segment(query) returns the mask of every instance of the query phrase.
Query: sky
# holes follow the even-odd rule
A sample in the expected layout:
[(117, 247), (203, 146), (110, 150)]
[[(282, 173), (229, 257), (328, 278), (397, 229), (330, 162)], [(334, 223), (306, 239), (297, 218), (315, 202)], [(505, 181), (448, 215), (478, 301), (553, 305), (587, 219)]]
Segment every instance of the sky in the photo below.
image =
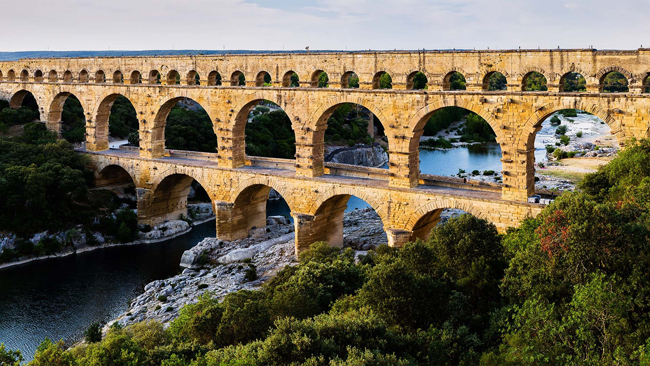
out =
[(141, 50), (174, 49), (237, 50), (303, 50), (307, 45), (312, 50), (359, 50), (472, 49), (563, 48), (636, 49), (646, 42), (650, 48), (650, 0), (571, 0), (567, 1), (543, 0), (284, 0), (32, 0), (2, 0), (0, 24), (4, 30), (0, 51)]

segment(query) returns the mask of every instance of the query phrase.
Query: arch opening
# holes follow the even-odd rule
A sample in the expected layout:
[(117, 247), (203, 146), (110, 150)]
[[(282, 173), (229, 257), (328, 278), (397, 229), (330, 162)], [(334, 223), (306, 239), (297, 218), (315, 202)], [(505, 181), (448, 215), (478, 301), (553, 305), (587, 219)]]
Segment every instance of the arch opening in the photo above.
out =
[(351, 103), (342, 103), (329, 108), (323, 117), (326, 121), (324, 128), (324, 162), (388, 169), (388, 161), (389, 141), (386, 135), (382, 121), (368, 108), (362, 105)]
[(87, 70), (82, 70), (79, 75), (79, 82), (82, 83), (88, 83), (89, 81), (89, 74)]
[(124, 80), (124, 77), (122, 72), (118, 70), (113, 73), (112, 82), (115, 84), (123, 84)]
[[(265, 229), (269, 222), (281, 222), (287, 224), (293, 221), (290, 207), (280, 193), (269, 186), (264, 184), (254, 184), (243, 189), (237, 196), (230, 210), (217, 211), (217, 236), (222, 239), (227, 240), (232, 240), (245, 238), (257, 231), (267, 232)], [(220, 222), (224, 222), (230, 224), (220, 227)], [(276, 220), (277, 216), (284, 216), (283, 220)]]
[(289, 71), (284, 74), (282, 86), (285, 87), (299, 87), (300, 83), (298, 74), (293, 71)]
[(66, 83), (72, 83), (73, 81), (73, 76), (71, 71), (67, 70), (64, 73), (63, 78), (63, 82)]
[(55, 97), (50, 108), (49, 122), (57, 121), (61, 121), (61, 136), (69, 142), (78, 147), (82, 145), (86, 140), (86, 120), (84, 110), (79, 100), (75, 95), (68, 93), (61, 93)]
[(325, 71), (321, 70), (317, 70), (312, 74), (311, 81), (311, 87), (314, 88), (325, 88), (329, 87), (329, 79), (328, 75)]
[(246, 81), (245, 76), (241, 71), (235, 71), (231, 76), (231, 81), (230, 79), (231, 86), (244, 86), (246, 85)]
[(130, 78), (129, 83), (132, 84), (141, 84), (142, 82), (142, 76), (140, 72), (136, 70), (132, 72)]
[(645, 77), (642, 84), (642, 93), (650, 93), (650, 73), (645, 76)]
[(481, 116), (467, 109), (460, 107), (443, 107), (430, 113), (418, 122), (411, 145), (410, 151), (417, 151), (420, 176), (424, 179), (440, 180), (456, 183), (466, 183), (470, 181), (486, 181), (494, 183), (502, 183), (502, 154), (500, 145), (496, 141), (496, 133), (490, 124)]
[(392, 77), (388, 73), (384, 71), (379, 72), (374, 75), (373, 80), (372, 88), (375, 89), (392, 89)]
[(560, 92), (582, 92), (586, 91), (586, 79), (581, 74), (574, 72), (569, 72), (562, 76), (560, 80)]
[(98, 70), (95, 74), (95, 83), (104, 83), (106, 82), (106, 78), (105, 74), (103, 70)]
[(422, 71), (417, 71), (410, 74), (407, 78), (407, 89), (412, 90), (419, 90), (428, 89), (428, 78)]
[(208, 85), (211, 86), (221, 86), (222, 84), (222, 78), (220, 73), (216, 71), (213, 71), (209, 73), (208, 78)]
[(175, 70), (171, 70), (167, 73), (166, 77), (166, 81), (167, 85), (180, 85), (181, 78), (179, 73)]
[(507, 90), (507, 79), (502, 73), (497, 71), (493, 71), (486, 74), (483, 80), (483, 91), (498, 91)]
[(149, 78), (148, 83), (151, 84), (161, 84), (161, 73), (156, 70), (151, 70), (149, 74)]
[[(105, 167), (95, 175), (95, 183), (94, 181), (95, 188), (101, 188), (110, 190), (122, 197), (128, 195), (135, 196), (136, 193), (135, 188), (135, 183), (129, 172), (122, 167), (117, 165), (109, 165)], [(135, 203), (138, 200), (134, 197), (130, 200), (133, 205), (131, 208), (135, 208)]]
[(348, 71), (343, 74), (341, 81), (341, 84), (342, 88), (359, 88), (359, 78), (357, 74), (352, 71)]
[(411, 229), (412, 233), (409, 242), (413, 242), (419, 239), (425, 241), (427, 241), (431, 235), (432, 230), (439, 225), (444, 225), (449, 219), (458, 217), (462, 215), (472, 215), (464, 210), (453, 208), (438, 208), (430, 211), (421, 216), (415, 223)]
[(7, 80), (12, 82), (15, 81), (16, 77), (15, 71), (12, 69), (10, 69), (7, 73)]
[(194, 70), (190, 70), (192, 71), (189, 71), (186, 77), (186, 85), (200, 85), (200, 75)]
[(4, 75), (0, 69), (0, 80), (3, 80), (4, 76)]
[(155, 126), (152, 135), (153, 141), (162, 141), (167, 151), (159, 155), (179, 156), (184, 155), (189, 158), (200, 158), (201, 154), (193, 154), (187, 155), (187, 152), (208, 153), (216, 153), (217, 145), (217, 137), (215, 134), (212, 119), (201, 105), (195, 101), (189, 98), (178, 97), (168, 101), (159, 109), (154, 122)]
[(522, 91), (546, 91), (548, 90), (546, 77), (542, 74), (538, 72), (533, 71), (528, 73), (523, 77), (522, 82)]
[(101, 102), (97, 112), (96, 120), (96, 143), (101, 146), (105, 146), (108, 148), (118, 148), (123, 145), (139, 146), (139, 124), (136, 110), (130, 100), (121, 94), (111, 94)]
[[(388, 241), (382, 218), (375, 209), (366, 201), (360, 197), (348, 194), (340, 194), (331, 197), (324, 201), (315, 212), (311, 227), (310, 244), (321, 241), (327, 242), (331, 247), (349, 247), (359, 250), (368, 250), (373, 249), (379, 244), (384, 244)], [(364, 235), (359, 235), (362, 231)]]
[(24, 125), (32, 122), (36, 122), (40, 120), (40, 115), (38, 106), (36, 100), (31, 92), (23, 90), (13, 95), (9, 102), (0, 99), (0, 135), (8, 134), (10, 136), (14, 136), (21, 135), (24, 131)]
[(29, 80), (29, 72), (26, 70), (22, 70), (20, 76), (20, 81), (23, 82), (28, 82)]
[(56, 71), (57, 70), (51, 70), (48, 75), (48, 81), (53, 83), (58, 81), (58, 75)]
[(207, 190), (201, 183), (190, 176), (185, 174), (173, 174), (164, 178), (154, 189), (153, 194), (143, 208), (138, 210), (138, 215), (142, 223), (158, 228), (169, 221), (202, 220), (209, 218), (212, 214), (212, 210), (206, 210), (207, 203), (212, 207), (212, 199)]
[(250, 102), (244, 106), (237, 116), (235, 126), (232, 130), (236, 140), (244, 134), (245, 138), (245, 154), (252, 157), (261, 157), (283, 159), (295, 159), (296, 148), (295, 143), (296, 139), (291, 120), (285, 111), (278, 105), (270, 101), (258, 99)]
[(37, 82), (42, 82), (44, 80), (43, 73), (41, 70), (36, 70), (34, 74), (34, 81)]
[(256, 87), (268, 87), (272, 86), (272, 80), (271, 76), (268, 72), (264, 71), (262, 71), (257, 74), (256, 79), (256, 84), (255, 82)]
[(611, 71), (602, 76), (600, 80), (600, 88), (601, 92), (606, 93), (624, 93), (629, 92), (629, 86), (628, 80), (621, 72), (615, 71)]
[(445, 77), (443, 81), (443, 90), (447, 91), (462, 90), (466, 90), (466, 82), (465, 78), (463, 74), (457, 71), (453, 71), (448, 73)]
[(534, 199), (551, 198), (556, 194), (551, 194), (550, 190), (560, 192), (574, 189), (587, 173), (596, 171), (599, 165), (606, 164), (619, 149), (619, 142), (615, 136), (611, 134), (611, 127), (599, 117), (580, 109), (562, 109), (550, 111), (539, 123), (529, 138), (527, 146), (534, 155), (530, 158), (534, 163), (527, 178), (530, 186), (534, 186), (538, 196)]

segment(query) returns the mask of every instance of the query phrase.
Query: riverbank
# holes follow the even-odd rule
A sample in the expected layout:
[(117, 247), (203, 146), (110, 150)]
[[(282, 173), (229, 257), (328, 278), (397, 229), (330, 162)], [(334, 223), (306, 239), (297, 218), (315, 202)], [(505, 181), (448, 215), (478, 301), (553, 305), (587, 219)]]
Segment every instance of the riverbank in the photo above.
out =
[[(185, 234), (191, 231), (193, 227), (204, 223), (214, 219), (215, 217), (210, 203), (188, 204), (188, 210), (193, 213), (195, 219), (181, 220), (170, 220), (155, 226), (148, 231), (141, 231), (138, 240), (123, 243), (119, 242), (107, 242), (101, 233), (92, 233), (98, 244), (94, 245), (89, 245), (84, 233), (80, 234), (79, 240), (71, 240), (70, 245), (63, 248), (60, 252), (49, 255), (19, 258), (15, 261), (8, 262), (0, 264), (0, 269), (8, 268), (22, 265), (38, 261), (65, 257), (76, 254), (114, 247), (157, 243), (169, 240)], [(35, 235), (28, 240), (36, 243), (45, 238), (56, 238), (57, 240), (65, 238), (66, 232), (60, 232), (50, 235), (46, 232)], [(8, 234), (2, 237), (0, 241), (5, 241), (1, 248), (11, 248), (16, 240), (15, 235)]]

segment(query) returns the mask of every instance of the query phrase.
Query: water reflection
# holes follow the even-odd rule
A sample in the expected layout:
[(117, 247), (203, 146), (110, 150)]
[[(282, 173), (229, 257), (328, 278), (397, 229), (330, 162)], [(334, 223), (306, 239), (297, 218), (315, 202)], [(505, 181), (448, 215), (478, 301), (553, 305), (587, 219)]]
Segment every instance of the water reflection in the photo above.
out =
[(502, 157), (500, 145), (497, 143), (486, 143), (465, 146), (447, 150), (430, 150), (420, 149), (420, 169), (421, 173), (447, 176), (458, 174), (460, 168), (468, 173), (474, 170), (493, 170), (499, 172), (502, 170)]

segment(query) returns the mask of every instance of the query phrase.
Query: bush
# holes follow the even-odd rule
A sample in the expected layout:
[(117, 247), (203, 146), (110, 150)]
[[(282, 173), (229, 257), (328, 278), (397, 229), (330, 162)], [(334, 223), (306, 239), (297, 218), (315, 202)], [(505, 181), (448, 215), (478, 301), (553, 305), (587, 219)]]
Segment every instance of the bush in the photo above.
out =
[(558, 148), (559, 149), (555, 149), (554, 153), (553, 151), (553, 157), (554, 155), (555, 159), (559, 160), (563, 159), (567, 157), (567, 152), (564, 151)]
[(560, 138), (560, 143), (566, 146), (567, 145), (570, 143), (570, 139), (569, 136), (563, 135)]
[(565, 135), (568, 129), (566, 125), (562, 125), (557, 128), (555, 132), (556, 135)]
[(478, 175), (481, 173), (477, 170), (473, 170), (471, 174), (474, 176)]
[(550, 145), (546, 145), (545, 148), (546, 148), (546, 152), (549, 153), (553, 153), (555, 149), (556, 148)]
[(552, 126), (556, 126), (561, 124), (561, 119), (555, 114), (554, 114), (551, 119), (550, 122)]
[(88, 343), (93, 343), (100, 342), (102, 338), (102, 324), (98, 322), (93, 322), (84, 332), (84, 340)]
[(249, 264), (249, 268), (246, 269), (244, 279), (248, 282), (253, 281), (258, 279), (257, 270), (256, 266), (251, 264)]
[(576, 137), (581, 138), (583, 136), (583, 132), (582, 131), (578, 131), (576, 134)]
[(490, 176), (495, 174), (496, 173), (492, 170), (487, 170), (483, 172), (483, 175), (486, 176)]
[(448, 149), (453, 147), (453, 146), (450, 141), (445, 139), (441, 137), (442, 138), (434, 139), (429, 139), (425, 140), (420, 143), (420, 146), (431, 148), (435, 148)]
[(19, 366), (20, 362), (24, 359), (21, 352), (18, 350), (6, 350), (4, 343), (0, 343), (0, 365), (13, 366)]
[(167, 296), (163, 295), (159, 295), (157, 298), (157, 300), (164, 303), (165, 301), (166, 303), (168, 299)]

